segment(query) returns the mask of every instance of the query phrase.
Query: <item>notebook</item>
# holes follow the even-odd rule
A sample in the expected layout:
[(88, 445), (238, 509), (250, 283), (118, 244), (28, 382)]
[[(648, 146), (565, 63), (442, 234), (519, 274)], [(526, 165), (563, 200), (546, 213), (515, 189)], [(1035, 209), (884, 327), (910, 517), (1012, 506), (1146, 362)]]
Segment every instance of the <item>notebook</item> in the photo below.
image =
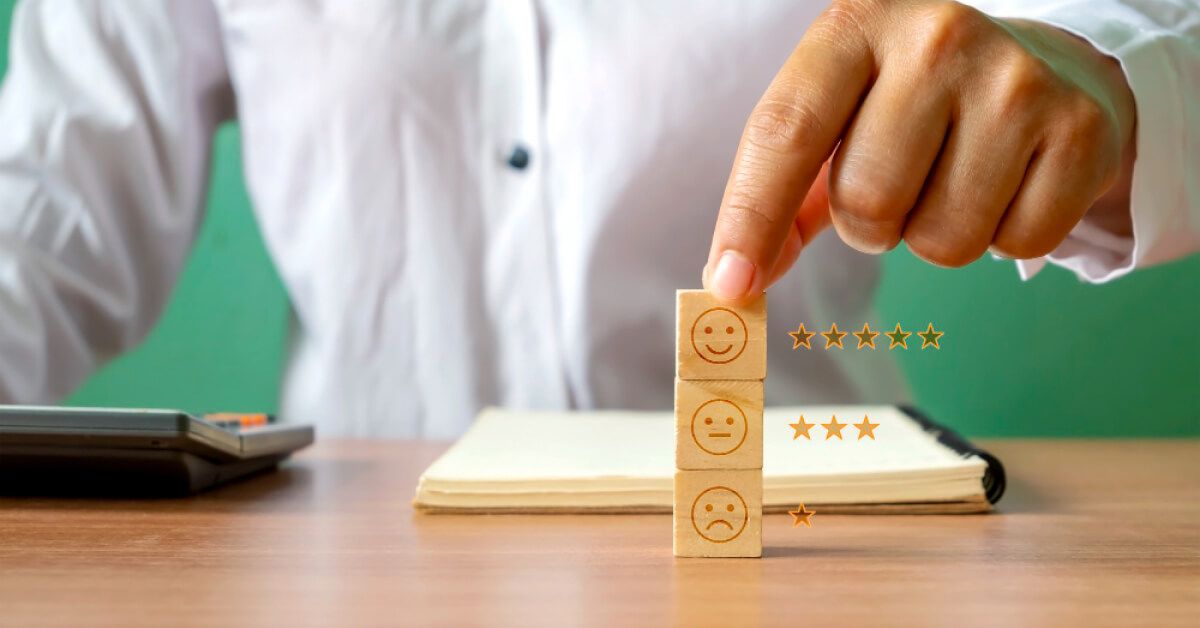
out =
[[(419, 479), (414, 505), (421, 511), (450, 513), (553, 512), (622, 513), (671, 512), (674, 466), (674, 421), (670, 412), (522, 412), (486, 408), (466, 434), (430, 466)], [(999, 461), (911, 408), (888, 406), (815, 406), (768, 408), (764, 414), (764, 510), (771, 513), (794, 508), (800, 502), (828, 513), (971, 513), (988, 511), (1004, 491), (1004, 471)], [(840, 423), (859, 422), (865, 415), (875, 424), (874, 439), (859, 436), (852, 424), (841, 430), (841, 440), (820, 425), (835, 416)], [(808, 440), (791, 426), (802, 415), (811, 424)]]

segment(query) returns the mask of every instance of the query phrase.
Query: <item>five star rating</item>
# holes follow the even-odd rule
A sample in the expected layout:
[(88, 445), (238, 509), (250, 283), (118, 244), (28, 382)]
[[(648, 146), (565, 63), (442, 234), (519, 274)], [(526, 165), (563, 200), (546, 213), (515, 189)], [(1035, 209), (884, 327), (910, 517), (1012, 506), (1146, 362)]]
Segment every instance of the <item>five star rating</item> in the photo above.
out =
[[(845, 349), (848, 343), (857, 350), (883, 348), (885, 342), (889, 350), (900, 348), (905, 350), (909, 348), (909, 337), (915, 332), (905, 331), (898, 322), (892, 331), (881, 332), (872, 329), (868, 323), (864, 323), (862, 330), (849, 332), (840, 330), (834, 322), (827, 331), (810, 331), (802, 322), (797, 329), (788, 333), (792, 340), (792, 349), (813, 349), (813, 342), (820, 343), (819, 336), (824, 338), (826, 351), (832, 348)], [(940, 340), (945, 333), (935, 329), (933, 324), (929, 323), (926, 329), (915, 333), (920, 340), (922, 350), (927, 348), (940, 349)], [(917, 341), (913, 339), (914, 348)]]
[[(857, 440), (867, 438), (875, 441), (875, 429), (879, 427), (878, 423), (871, 422), (868, 416), (864, 415), (861, 421), (857, 423), (839, 422), (835, 414), (831, 417), (828, 423), (808, 423), (804, 416), (800, 415), (798, 422), (788, 424), (794, 431), (792, 439), (796, 440), (802, 437), (808, 440), (813, 440), (810, 430), (818, 425), (825, 430), (825, 441), (834, 438), (844, 440), (842, 432), (848, 425), (857, 429)], [(817, 432), (818, 439), (821, 434)]]

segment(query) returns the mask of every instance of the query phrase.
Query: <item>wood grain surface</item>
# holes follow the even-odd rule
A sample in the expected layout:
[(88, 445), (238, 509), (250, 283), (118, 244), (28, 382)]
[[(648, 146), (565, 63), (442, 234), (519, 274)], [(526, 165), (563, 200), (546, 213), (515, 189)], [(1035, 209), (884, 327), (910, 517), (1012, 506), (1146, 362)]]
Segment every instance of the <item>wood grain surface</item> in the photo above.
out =
[(789, 514), (765, 516), (763, 559), (678, 559), (671, 556), (671, 518), (667, 515), (438, 515), (413, 513), (410, 502), (419, 472), (444, 449), (445, 444), (329, 440), (300, 455), (280, 471), (184, 500), (85, 500), (0, 497), (0, 626), (324, 625), (839, 625), (1195, 626), (1200, 614), (1200, 441), (994, 441), (985, 443), (1008, 467), (1011, 488), (996, 512), (987, 515), (889, 516), (814, 515), (812, 528), (792, 528)]

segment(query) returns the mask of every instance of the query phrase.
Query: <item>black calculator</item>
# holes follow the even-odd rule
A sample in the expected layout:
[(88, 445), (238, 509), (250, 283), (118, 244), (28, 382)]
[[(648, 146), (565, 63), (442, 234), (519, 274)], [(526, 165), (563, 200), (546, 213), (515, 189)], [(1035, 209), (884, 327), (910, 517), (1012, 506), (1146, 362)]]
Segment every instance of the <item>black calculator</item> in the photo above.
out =
[(229, 414), (210, 420), (175, 410), (154, 410), (22, 406), (0, 406), (0, 494), (144, 495), (149, 496), (185, 495), (274, 468), (294, 452), (314, 442), (314, 431), (311, 425), (278, 424), (265, 415), (246, 415), (265, 418), (249, 422), (229, 419)]

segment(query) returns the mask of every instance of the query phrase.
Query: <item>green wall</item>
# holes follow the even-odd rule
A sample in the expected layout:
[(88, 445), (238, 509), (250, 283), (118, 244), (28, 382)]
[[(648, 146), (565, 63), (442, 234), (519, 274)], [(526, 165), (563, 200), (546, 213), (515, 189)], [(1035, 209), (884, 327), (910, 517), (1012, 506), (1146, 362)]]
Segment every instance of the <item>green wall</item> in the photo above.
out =
[(921, 328), (932, 319), (946, 334), (942, 351), (902, 351), (902, 362), (920, 404), (935, 417), (948, 417), (966, 433), (978, 435), (1200, 436), (1200, 257), (1144, 270), (1104, 286), (1084, 285), (1063, 269), (1049, 268), (1029, 282), (1021, 283), (1012, 264), (984, 259), (961, 270), (930, 268), (906, 252), (895, 251), (887, 257), (879, 304), (883, 319)]
[(225, 125), (217, 132), (205, 220), (174, 294), (158, 325), (139, 349), (113, 360), (71, 396), (70, 404), (184, 408), (200, 412), (220, 410), (274, 411), (277, 405), (280, 374), (289, 315), (289, 301), (262, 243), (241, 175), (240, 135), (235, 125)]
[[(176, 291), (158, 325), (138, 350), (112, 361), (71, 396), (68, 403), (80, 405), (118, 405), (182, 408), (198, 411), (222, 409), (275, 410), (278, 397), (278, 387), (289, 308), (287, 298), (261, 242), (242, 179), (239, 134), (236, 126), (226, 125), (216, 136), (206, 219)], [(0, 0), (1, 68), (7, 68), (8, 36), (14, 0)]]
[[(884, 286), (879, 295), (882, 320), (920, 328), (931, 320), (946, 333), (943, 349), (899, 353), (920, 403), (933, 414), (971, 435), (1092, 436), (1200, 436), (1200, 257), (1145, 271), (1105, 286), (1082, 285), (1068, 273), (1052, 267), (1029, 283), (1020, 282), (1012, 265), (985, 259), (959, 271), (931, 268), (901, 250), (887, 256)], [(206, 221), (176, 292), (158, 327), (139, 349), (110, 363), (71, 397), (69, 403), (180, 407), (200, 411), (220, 409), (275, 410), (288, 316), (288, 302), (261, 244), (241, 177), (240, 140), (236, 127), (228, 126), (217, 137)], [(2, 0), (0, 32), (7, 33), (12, 0)]]

